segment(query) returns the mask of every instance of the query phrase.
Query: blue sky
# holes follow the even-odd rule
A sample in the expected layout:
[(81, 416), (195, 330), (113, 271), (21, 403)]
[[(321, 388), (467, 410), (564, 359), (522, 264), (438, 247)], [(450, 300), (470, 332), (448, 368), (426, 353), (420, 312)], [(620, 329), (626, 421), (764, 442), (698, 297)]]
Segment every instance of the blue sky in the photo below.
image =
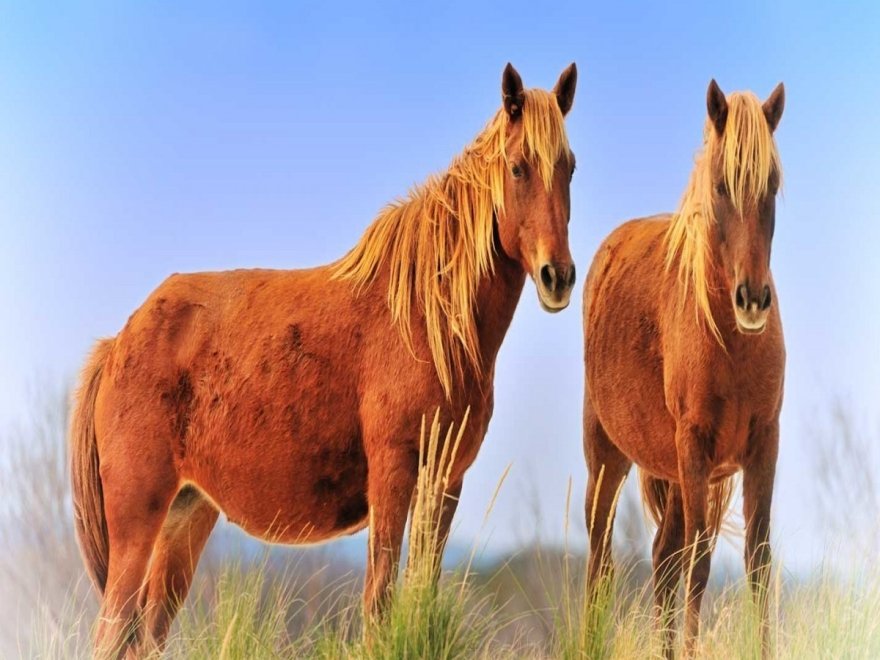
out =
[[(374, 8), (355, 4), (228, 6), (206, 3), (172, 4), (73, 3), (51, 8), (40, 3), (0, 4), (0, 337), (0, 422), (19, 417), (27, 404), (27, 388), (40, 379), (72, 378), (93, 339), (116, 333), (149, 292), (170, 272), (255, 266), (290, 268), (326, 263), (351, 247), (380, 207), (447, 163), (475, 136), (499, 106), (501, 68), (512, 60), (528, 86), (550, 87), (569, 61), (579, 66), (578, 93), (567, 127), (579, 163), (572, 190), (571, 249), (582, 274), (602, 238), (625, 219), (673, 209), (685, 185), (701, 135), (706, 84), (714, 76), (724, 90), (751, 89), (764, 98), (781, 79), (786, 84), (787, 105), (777, 136), (786, 174), (772, 258), (788, 344), (787, 390), (775, 513), (777, 546), (788, 561), (800, 564), (821, 553), (826, 541), (815, 523), (809, 430), (836, 396), (845, 399), (865, 423), (876, 426), (880, 384), (880, 277), (877, 176), (880, 171), (880, 4), (822, 6), (812, 3), (575, 3), (507, 3), (494, 7), (448, 1), (437, 8), (411, 2)], [(579, 299), (562, 315), (544, 315), (529, 283), (499, 359), (495, 416), (478, 461), (467, 477), (455, 533), (461, 541), (474, 539), (497, 479), (509, 462), (513, 467), (483, 540), (499, 550), (533, 537), (536, 508), (545, 539), (561, 538), (568, 478), (573, 479), (572, 543), (583, 544), (579, 512), (585, 474), (581, 449), (582, 346)]]

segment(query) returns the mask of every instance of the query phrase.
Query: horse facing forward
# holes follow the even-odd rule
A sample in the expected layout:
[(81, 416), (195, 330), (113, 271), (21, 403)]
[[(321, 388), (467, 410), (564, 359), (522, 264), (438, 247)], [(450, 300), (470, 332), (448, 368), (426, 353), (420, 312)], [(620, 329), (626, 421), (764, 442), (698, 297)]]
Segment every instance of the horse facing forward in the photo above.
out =
[(584, 446), (589, 472), (585, 514), (590, 537), (589, 581), (594, 590), (609, 564), (615, 497), (633, 462), (641, 469), (644, 499), (659, 525), (653, 546), (655, 604), (664, 628), (666, 654), (672, 657), (674, 636), (670, 621), (683, 568), (686, 580), (686, 653), (693, 654), (699, 626), (700, 602), (708, 580), (711, 548), (731, 492), (729, 477), (743, 470), (746, 567), (763, 615), (763, 640), (767, 651), (766, 598), (770, 561), (769, 535), (770, 511), (778, 444), (778, 420), (782, 400), (785, 353), (781, 323), (769, 264), (781, 167), (773, 135), (784, 109), (784, 90), (781, 83), (763, 105), (750, 93), (733, 93), (728, 99), (713, 80), (708, 90), (704, 144), (677, 214), (630, 221), (614, 231), (602, 244), (592, 264), (584, 290), (585, 363)]
[(446, 540), (465, 472), (475, 458), (492, 413), (494, 362), (528, 275), (534, 279), (542, 307), (553, 312), (567, 307), (576, 274), (568, 248), (569, 187), (575, 164), (563, 124), (576, 92), (575, 64), (563, 71), (552, 93), (526, 88), (509, 63), (502, 76), (503, 106), (480, 135), (443, 174), (430, 179), (407, 198), (384, 209), (354, 249), (339, 262), (318, 268), (288, 271), (248, 270), (170, 276), (139, 308), (116, 337), (98, 342), (84, 369), (72, 419), (71, 454), (76, 527), (87, 568), (102, 598), (96, 645), (100, 655), (137, 655), (162, 645), (176, 611), (188, 591), (196, 563), (221, 510), (248, 533), (273, 542), (314, 543), (370, 527), (364, 599), (368, 615), (380, 613), (393, 583), (419, 466), (419, 428), (423, 414), (439, 408), (444, 425), (461, 419), (470, 407), (470, 423), (456, 453), (438, 534)]

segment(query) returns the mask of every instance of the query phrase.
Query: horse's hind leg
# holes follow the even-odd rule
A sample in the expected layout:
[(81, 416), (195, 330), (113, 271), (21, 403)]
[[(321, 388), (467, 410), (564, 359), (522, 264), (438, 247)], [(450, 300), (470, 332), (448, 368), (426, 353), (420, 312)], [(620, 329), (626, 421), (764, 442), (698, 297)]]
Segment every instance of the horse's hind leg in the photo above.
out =
[(141, 597), (146, 628), (156, 649), (161, 651), (173, 620), (187, 596), (198, 561), (218, 517), (218, 510), (193, 486), (185, 486), (177, 495), (170, 509), (154, 549), (146, 584)]
[(588, 572), (588, 586), (593, 591), (598, 587), (600, 578), (610, 569), (611, 551), (611, 542), (616, 503), (619, 492), (631, 466), (631, 462), (610, 440), (598, 420), (587, 397), (584, 412), (584, 451), (589, 471), (585, 507), (586, 521), (590, 544), (590, 554)]
[(664, 650), (667, 658), (674, 657), (673, 647), (675, 635), (674, 622), (676, 607), (676, 595), (682, 569), (682, 554), (684, 542), (684, 519), (681, 490), (676, 483), (668, 483), (666, 503), (661, 524), (656, 533), (653, 545), (653, 579), (656, 616), (664, 638)]
[(178, 479), (168, 447), (138, 439), (127, 440), (120, 434), (111, 434), (112, 441), (105, 443), (101, 456), (101, 476), (108, 535), (109, 556), (107, 582), (103, 596), (96, 637), (96, 655), (100, 657), (136, 657), (142, 654), (143, 629), (139, 595), (144, 583), (155, 543), (178, 487)]

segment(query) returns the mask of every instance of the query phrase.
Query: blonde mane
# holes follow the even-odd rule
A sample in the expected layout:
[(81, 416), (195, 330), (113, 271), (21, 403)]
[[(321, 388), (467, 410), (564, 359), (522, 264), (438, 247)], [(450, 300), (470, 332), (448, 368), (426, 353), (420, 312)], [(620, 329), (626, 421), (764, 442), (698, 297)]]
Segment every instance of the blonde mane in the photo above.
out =
[(716, 220), (714, 213), (713, 169), (719, 166), (733, 206), (740, 216), (759, 201), (766, 193), (771, 172), (776, 171), (781, 179), (781, 165), (776, 145), (758, 98), (750, 92), (736, 92), (727, 96), (728, 114), (723, 134), (719, 137), (711, 121), (706, 119), (703, 148), (696, 158), (695, 167), (677, 211), (673, 217), (666, 235), (667, 244), (666, 267), (670, 270), (678, 260), (679, 275), (685, 295), (692, 284), (698, 315), (701, 311), (712, 334), (721, 342), (721, 335), (711, 311), (709, 286), (712, 266), (710, 231)]
[[(413, 302), (424, 318), (428, 342), (437, 374), (447, 397), (451, 396), (454, 375), (461, 379), (466, 362), (481, 376), (481, 359), (475, 319), (475, 300), (480, 279), (494, 271), (494, 214), (503, 209), (505, 171), (509, 167), (505, 144), (510, 117), (501, 109), (474, 142), (459, 155), (444, 174), (432, 176), (406, 197), (384, 208), (357, 244), (334, 268), (334, 278), (352, 281), (358, 289), (373, 282), (383, 267), (388, 271), (387, 303), (409, 351), (414, 354), (411, 323)], [(522, 113), (522, 153), (537, 168), (548, 191), (555, 167), (560, 155), (570, 153), (562, 115), (555, 96), (542, 90), (526, 90)]]

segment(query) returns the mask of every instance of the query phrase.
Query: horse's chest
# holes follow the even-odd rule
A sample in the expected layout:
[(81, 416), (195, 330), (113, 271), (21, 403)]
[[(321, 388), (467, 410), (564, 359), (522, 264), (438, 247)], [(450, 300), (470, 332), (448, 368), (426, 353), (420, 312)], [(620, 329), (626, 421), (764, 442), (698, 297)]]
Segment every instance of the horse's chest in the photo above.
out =
[(712, 451), (716, 472), (729, 474), (735, 471), (749, 451), (751, 439), (755, 428), (760, 425), (760, 421), (772, 415), (774, 404), (773, 379), (759, 370), (752, 371), (732, 369), (726, 372), (720, 369), (716, 374), (713, 390), (708, 398), (714, 403), (708, 407), (712, 414), (706, 421), (713, 432), (714, 440)]
[[(736, 399), (731, 399), (724, 404), (714, 423), (715, 430), (712, 451), (713, 456), (714, 472), (729, 473), (736, 471), (736, 466), (740, 465), (743, 457), (748, 451), (750, 432), (754, 415), (753, 407)], [(726, 476), (725, 473), (717, 476)]]

